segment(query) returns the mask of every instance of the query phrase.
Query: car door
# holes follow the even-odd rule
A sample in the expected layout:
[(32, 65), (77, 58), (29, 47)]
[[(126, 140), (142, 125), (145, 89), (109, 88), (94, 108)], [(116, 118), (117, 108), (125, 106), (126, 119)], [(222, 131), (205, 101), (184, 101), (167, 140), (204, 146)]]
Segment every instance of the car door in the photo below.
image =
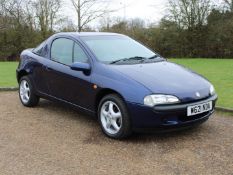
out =
[(58, 38), (53, 41), (51, 47), (51, 63), (49, 68), (50, 70), (48, 80), (49, 78), (48, 84), (50, 93), (52, 96), (77, 105), (88, 109), (88, 100), (87, 96), (89, 95), (88, 93), (91, 87), (90, 79), (91, 79), (90, 75), (87, 75), (80, 71), (71, 70), (70, 65), (75, 61), (84, 62), (88, 62), (90, 61), (87, 55), (84, 51), (79, 44), (70, 39), (66, 38)]

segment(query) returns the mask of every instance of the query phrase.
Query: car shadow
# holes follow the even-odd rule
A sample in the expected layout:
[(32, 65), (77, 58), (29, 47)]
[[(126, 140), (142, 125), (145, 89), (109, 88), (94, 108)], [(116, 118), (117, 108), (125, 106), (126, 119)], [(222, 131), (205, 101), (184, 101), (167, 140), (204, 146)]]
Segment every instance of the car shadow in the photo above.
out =
[(110, 142), (115, 142), (128, 143), (126, 144), (133, 143), (148, 143), (152, 142), (161, 143), (165, 142), (168, 140), (174, 140), (181, 139), (189, 137), (193, 137), (204, 130), (205, 130), (205, 127), (201, 125), (199, 126), (195, 126), (195, 127), (183, 130), (169, 132), (163, 133), (134, 133), (128, 138), (118, 141), (120, 140), (115, 140), (104, 136), (104, 134), (102, 133), (100, 128), (96, 117), (92, 116), (89, 115), (77, 109), (63, 103), (47, 101), (48, 100), (41, 100), (37, 108), (41, 108), (45, 111), (51, 112), (55, 111), (61, 114), (60, 117), (66, 117), (66, 119), (71, 120), (77, 122), (81, 122), (84, 124), (86, 123), (87, 127), (93, 127), (85, 140), (84, 139), (84, 143), (89, 144), (102, 144)]
[(74, 120), (84, 120), (82, 119), (88, 120), (95, 121), (98, 119), (94, 116), (88, 115), (88, 114), (76, 108), (64, 103), (60, 102), (54, 102), (42, 99), (41, 99), (38, 106), (39, 108), (43, 108), (43, 110), (54, 111), (61, 113), (63, 117), (64, 116)]

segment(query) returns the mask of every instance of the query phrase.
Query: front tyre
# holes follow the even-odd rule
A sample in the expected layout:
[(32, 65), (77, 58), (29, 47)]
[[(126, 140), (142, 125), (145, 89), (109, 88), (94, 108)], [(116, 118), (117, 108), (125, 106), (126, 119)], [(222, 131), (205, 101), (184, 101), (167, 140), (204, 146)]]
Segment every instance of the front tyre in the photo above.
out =
[(28, 76), (25, 76), (21, 78), (19, 82), (19, 97), (22, 104), (27, 107), (33, 107), (37, 105), (39, 101), (39, 97), (35, 95), (35, 91), (30, 80)]
[(123, 100), (117, 95), (113, 94), (105, 96), (101, 101), (100, 101), (98, 109), (98, 117), (102, 130), (108, 137), (116, 139), (122, 139), (127, 137), (132, 133), (131, 126), (130, 118), (125, 104)]

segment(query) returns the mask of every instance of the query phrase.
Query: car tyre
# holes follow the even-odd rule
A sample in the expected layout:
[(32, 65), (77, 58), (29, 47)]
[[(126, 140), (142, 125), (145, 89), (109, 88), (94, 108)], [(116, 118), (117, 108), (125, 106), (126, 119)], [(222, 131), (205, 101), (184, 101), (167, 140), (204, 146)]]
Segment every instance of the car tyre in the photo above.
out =
[(124, 101), (121, 97), (116, 94), (109, 94), (111, 95), (104, 96), (100, 102), (99, 104), (98, 111), (98, 119), (102, 129), (103, 133), (109, 137), (115, 139), (122, 139), (127, 137), (131, 135), (132, 131), (131, 126), (131, 122), (126, 105)]
[(39, 102), (39, 98), (35, 93), (35, 91), (30, 79), (28, 76), (24, 76), (20, 79), (19, 84), (19, 97), (22, 104), (27, 107), (32, 107), (37, 106)]

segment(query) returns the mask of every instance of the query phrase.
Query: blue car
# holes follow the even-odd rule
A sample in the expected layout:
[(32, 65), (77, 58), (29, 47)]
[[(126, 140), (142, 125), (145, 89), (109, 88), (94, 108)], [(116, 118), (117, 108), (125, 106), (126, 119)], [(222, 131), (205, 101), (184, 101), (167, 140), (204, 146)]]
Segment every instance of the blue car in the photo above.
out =
[(50, 37), (36, 48), (24, 50), (20, 57), (20, 62), (16, 71), (19, 85), (19, 97), (23, 105), (27, 107), (33, 107), (37, 105), (40, 98), (66, 103), (90, 114), (97, 117), (103, 132), (111, 138), (120, 139), (127, 137), (133, 132), (154, 131), (169, 131), (191, 127), (200, 124), (207, 120), (214, 111), (215, 105), (217, 98), (213, 85), (206, 79), (200, 75), (182, 66), (169, 62), (158, 54), (136, 41), (124, 35), (111, 33), (59, 33)]

